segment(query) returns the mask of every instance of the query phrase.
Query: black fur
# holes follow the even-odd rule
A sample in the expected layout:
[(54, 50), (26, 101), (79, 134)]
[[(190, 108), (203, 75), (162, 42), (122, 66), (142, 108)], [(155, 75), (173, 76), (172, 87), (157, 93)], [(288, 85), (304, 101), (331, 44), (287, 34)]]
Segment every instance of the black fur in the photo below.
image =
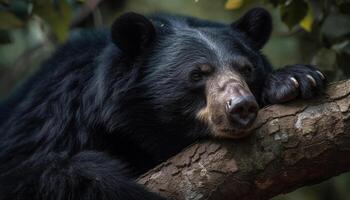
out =
[[(297, 65), (292, 65), (279, 69), (274, 72), (270, 74), (265, 82), (265, 87), (262, 95), (262, 99), (265, 103), (270, 104), (285, 102), (298, 97), (305, 99), (308, 99), (321, 94), (324, 90), (326, 79), (322, 79), (321, 75), (317, 73), (317, 69), (313, 66), (309, 65), (305, 65), (295, 64)], [(309, 75), (313, 77), (317, 85), (313, 86), (311, 81), (305, 76)], [(296, 87), (290, 77), (294, 77), (299, 83), (299, 87)]]
[[(251, 11), (237, 22), (229, 25), (195, 19), (190, 17), (159, 15), (151, 17), (151, 21), (140, 15), (132, 13), (120, 17), (112, 27), (111, 34), (106, 30), (90, 31), (71, 39), (56, 52), (31, 79), (24, 83), (21, 90), (4, 101), (0, 108), (0, 199), (36, 200), (41, 199), (114, 199), (118, 200), (145, 199), (163, 199), (147, 191), (132, 181), (132, 179), (170, 157), (199, 138), (211, 135), (207, 127), (201, 122), (195, 119), (195, 113), (206, 104), (205, 95), (202, 84), (189, 81), (189, 75), (196, 65), (208, 62), (218, 70), (235, 70), (234, 66), (229, 68), (232, 58), (237, 55), (246, 57), (255, 65), (252, 74), (246, 81), (260, 104), (279, 103), (283, 96), (299, 92), (289, 87), (288, 77), (294, 76), (301, 84), (300, 97), (307, 98), (323, 90), (324, 82), (313, 67), (301, 65), (293, 66), (272, 72), (272, 67), (259, 51), (268, 39), (271, 32), (271, 18), (265, 10), (258, 8)], [(307, 73), (314, 77), (318, 87), (311, 87), (303, 75)]]
[(256, 8), (251, 10), (244, 16), (240, 19), (232, 24), (232, 27), (239, 30), (245, 34), (252, 40), (253, 46), (255, 46), (258, 50), (262, 48), (268, 40), (270, 36), (272, 29), (272, 22), (270, 14), (265, 10), (260, 8)]

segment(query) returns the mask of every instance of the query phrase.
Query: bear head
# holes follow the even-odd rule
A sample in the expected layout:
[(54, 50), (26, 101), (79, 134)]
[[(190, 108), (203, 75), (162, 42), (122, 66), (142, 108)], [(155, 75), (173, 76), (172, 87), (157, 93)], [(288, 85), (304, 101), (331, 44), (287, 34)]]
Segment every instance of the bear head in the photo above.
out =
[(188, 17), (176, 16), (156, 15), (150, 18), (134, 13), (127, 13), (118, 18), (112, 25), (111, 34), (112, 41), (120, 50), (131, 66), (138, 67), (138, 85), (143, 85), (142, 93), (152, 110), (148, 117), (157, 119), (157, 123), (161, 123), (166, 127), (171, 127), (180, 130), (185, 127), (195, 127), (204, 133), (221, 137), (237, 138), (245, 136), (249, 131), (257, 115), (263, 79), (266, 73), (266, 61), (260, 51), (269, 38), (272, 28), (271, 16), (265, 9), (256, 8), (249, 11), (236, 21), (228, 25)]

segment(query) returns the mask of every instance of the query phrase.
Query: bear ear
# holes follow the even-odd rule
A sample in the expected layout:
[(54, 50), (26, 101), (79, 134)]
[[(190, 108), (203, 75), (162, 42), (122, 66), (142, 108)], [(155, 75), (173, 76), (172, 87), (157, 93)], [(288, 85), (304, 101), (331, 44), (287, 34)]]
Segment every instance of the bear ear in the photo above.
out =
[(254, 42), (257, 49), (261, 49), (269, 39), (272, 29), (272, 21), (271, 16), (268, 11), (263, 8), (254, 8), (250, 10), (246, 13), (239, 19), (236, 22), (232, 23), (231, 27), (235, 30), (242, 32), (247, 36)]
[(124, 14), (115, 20), (111, 28), (111, 36), (113, 43), (117, 45), (122, 51), (128, 55), (133, 57), (139, 55), (144, 48), (150, 45), (155, 35), (155, 29), (151, 21), (142, 15), (132, 12)]

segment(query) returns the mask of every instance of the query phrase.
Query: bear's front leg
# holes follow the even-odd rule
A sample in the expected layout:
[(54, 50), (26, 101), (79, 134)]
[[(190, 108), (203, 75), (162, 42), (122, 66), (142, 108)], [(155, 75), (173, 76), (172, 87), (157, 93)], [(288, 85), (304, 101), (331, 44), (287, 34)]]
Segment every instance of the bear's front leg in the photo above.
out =
[(326, 84), (326, 80), (325, 75), (321, 72), (315, 67), (310, 65), (305, 65), (297, 64), (287, 66), (281, 69), (276, 70), (270, 74), (266, 77), (262, 94), (262, 101), (264, 105), (280, 103), (286, 102), (298, 98), (307, 99), (316, 96), (324, 91)]

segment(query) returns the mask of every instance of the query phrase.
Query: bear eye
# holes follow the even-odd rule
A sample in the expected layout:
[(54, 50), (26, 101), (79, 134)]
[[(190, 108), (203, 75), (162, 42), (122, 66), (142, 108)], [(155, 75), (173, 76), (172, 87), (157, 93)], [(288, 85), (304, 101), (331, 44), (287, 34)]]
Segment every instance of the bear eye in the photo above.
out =
[(212, 66), (208, 64), (201, 64), (197, 66), (196, 67), (190, 74), (190, 78), (192, 82), (198, 82), (209, 76), (213, 73), (214, 70)]
[(202, 75), (201, 71), (197, 70), (193, 70), (195, 71), (192, 71), (190, 75), (190, 79), (195, 82), (197, 82), (203, 79), (203, 73)]
[(243, 65), (245, 66), (241, 66), (239, 69), (240, 74), (245, 77), (250, 77), (252, 73), (253, 69), (253, 67), (249, 65)]

